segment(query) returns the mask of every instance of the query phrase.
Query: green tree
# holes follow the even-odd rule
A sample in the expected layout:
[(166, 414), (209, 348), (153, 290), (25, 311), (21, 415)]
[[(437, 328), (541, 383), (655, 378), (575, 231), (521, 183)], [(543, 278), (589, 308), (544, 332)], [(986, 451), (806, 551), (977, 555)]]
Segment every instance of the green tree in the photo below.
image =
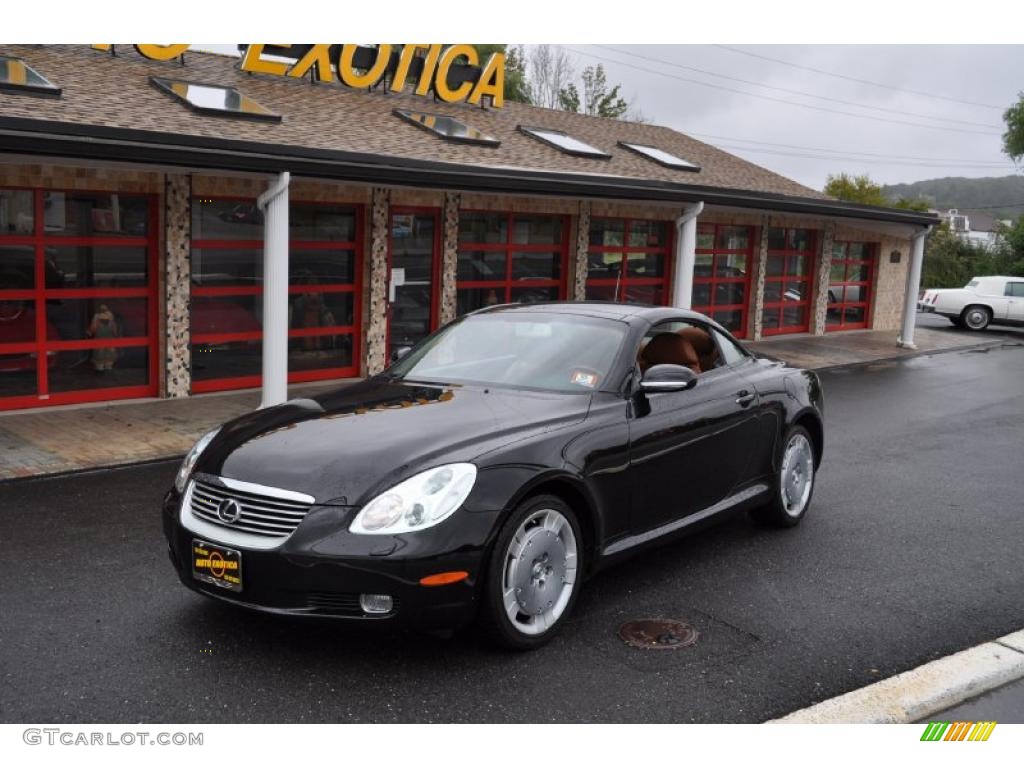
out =
[(996, 254), (993, 272), (998, 274), (1024, 277), (1024, 215), (1018, 217), (1013, 224), (1000, 230), (1001, 240)]
[(922, 286), (926, 288), (954, 288), (963, 287), (975, 275), (994, 274), (997, 253), (967, 242), (950, 230), (948, 224), (944, 222), (928, 237), (922, 268)]
[(930, 210), (931, 206), (927, 200), (919, 199), (913, 199), (904, 197), (900, 197), (895, 202), (889, 203), (892, 207), (910, 210), (920, 212), (926, 212)]
[(840, 200), (870, 205), (883, 206), (891, 205), (889, 201), (883, 192), (881, 185), (875, 183), (866, 175), (853, 176), (845, 173), (835, 175), (829, 174), (824, 189), (824, 193)]
[(630, 106), (619, 94), (621, 86), (617, 85), (609, 89), (605, 72), (601, 63), (594, 66), (589, 66), (584, 69), (582, 74), (583, 88), (583, 111), (587, 114), (604, 117), (619, 118), (627, 112)]
[(1019, 163), (1024, 157), (1024, 90), (1018, 94), (1018, 101), (1005, 112), (1003, 116), (1007, 129), (1003, 136), (1003, 150), (1015, 163)]
[(582, 73), (582, 95), (575, 83), (569, 83), (558, 92), (560, 108), (567, 111), (617, 119), (623, 117), (630, 109), (629, 103), (619, 95), (621, 85), (616, 85), (609, 89), (607, 82), (607, 77), (602, 64), (586, 67)]
[(580, 111), (580, 96), (575, 84), (570, 83), (560, 91), (558, 95), (561, 110), (577, 113)]
[(505, 100), (528, 104), (532, 103), (530, 95), (530, 88), (526, 72), (526, 60), (522, 47), (510, 47), (505, 44), (475, 44), (481, 63), (486, 62), (493, 53), (505, 53), (505, 68), (503, 93)]
[(829, 174), (823, 192), (840, 200), (870, 205), (899, 208), (923, 212), (928, 211), (930, 206), (927, 200), (901, 197), (894, 201), (887, 196), (881, 185), (874, 182), (866, 175), (855, 176), (844, 173), (836, 175)]

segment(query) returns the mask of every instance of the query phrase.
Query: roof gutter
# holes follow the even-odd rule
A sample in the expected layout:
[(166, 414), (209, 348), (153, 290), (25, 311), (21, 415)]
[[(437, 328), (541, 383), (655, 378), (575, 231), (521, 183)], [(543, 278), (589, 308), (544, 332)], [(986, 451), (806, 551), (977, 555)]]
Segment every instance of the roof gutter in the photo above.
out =
[(297, 176), (416, 187), (457, 189), (467, 191), (679, 203), (696, 203), (822, 216), (836, 216), (921, 226), (937, 224), (937, 215), (828, 200), (617, 176), (558, 172), (500, 166), (469, 165), (372, 154), (223, 139), (214, 137), (6, 117), (0, 117), (0, 151), (27, 155), (152, 164), (177, 167), (268, 174), (288, 171)]

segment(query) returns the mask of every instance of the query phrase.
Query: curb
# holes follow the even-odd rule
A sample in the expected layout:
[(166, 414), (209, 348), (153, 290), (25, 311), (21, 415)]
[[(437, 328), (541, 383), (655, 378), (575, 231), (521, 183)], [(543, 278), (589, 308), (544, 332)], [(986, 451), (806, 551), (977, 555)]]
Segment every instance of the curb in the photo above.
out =
[(4, 486), (35, 481), (55, 479), (88, 474), (98, 472), (103, 472), (129, 468), (139, 467), (175, 461), (180, 462), (186, 454), (181, 452), (169, 455), (115, 462), (108, 464), (102, 464), (83, 467), (75, 467), (23, 476), (0, 477), (0, 489)]
[(983, 342), (939, 349), (921, 350), (916, 350), (893, 356), (862, 361), (858, 361), (817, 367), (812, 369), (816, 371), (827, 371), (851, 367), (864, 366), (942, 354), (949, 353), (994, 349), (998, 348), (1024, 346), (1021, 342), (1003, 341), (996, 342)]
[(890, 678), (797, 711), (767, 723), (774, 724), (849, 724), (912, 723), (998, 687), (1024, 678), (1024, 629), (997, 639), (928, 663)]
[[(944, 348), (923, 350), (916, 350), (888, 356), (812, 367), (809, 369), (818, 372), (871, 365), (940, 354), (969, 351), (977, 349), (992, 349), (1007, 346), (1021, 346), (1022, 342), (1000, 340), (998, 341), (984, 341)], [(783, 358), (763, 352), (757, 352), (758, 357), (767, 358), (781, 362), (786, 362)]]

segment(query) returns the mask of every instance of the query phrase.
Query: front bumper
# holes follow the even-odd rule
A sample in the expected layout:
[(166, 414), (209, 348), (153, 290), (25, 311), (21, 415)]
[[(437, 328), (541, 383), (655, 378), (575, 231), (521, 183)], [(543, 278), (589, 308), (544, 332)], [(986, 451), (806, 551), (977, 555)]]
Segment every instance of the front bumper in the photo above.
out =
[[(172, 490), (164, 499), (162, 519), (171, 561), (183, 585), (201, 594), (253, 610), (280, 615), (308, 617), (429, 630), (455, 629), (470, 622), (477, 611), (483, 565), (498, 513), (459, 513), (435, 528), (410, 536), (361, 536), (347, 532), (347, 520), (338, 521), (325, 536), (324, 517), (346, 514), (338, 510), (314, 509), (292, 535), (274, 550), (252, 550), (192, 532), (180, 521), (181, 496)], [(192, 572), (192, 541), (197, 538), (242, 552), (242, 591), (229, 591), (196, 579)], [(393, 597), (394, 606), (388, 614), (366, 614), (360, 606), (359, 594), (385, 594)], [(442, 586), (421, 586), (420, 578), (447, 571), (467, 571), (468, 580)]]
[(935, 312), (935, 308), (933, 305), (918, 301), (917, 306), (918, 311), (922, 312), (931, 313)]

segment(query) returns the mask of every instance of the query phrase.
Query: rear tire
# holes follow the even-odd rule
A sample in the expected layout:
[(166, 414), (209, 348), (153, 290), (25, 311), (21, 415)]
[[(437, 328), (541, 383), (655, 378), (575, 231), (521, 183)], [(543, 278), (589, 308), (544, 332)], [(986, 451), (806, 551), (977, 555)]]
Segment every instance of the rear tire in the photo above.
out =
[(775, 527), (786, 528), (795, 526), (800, 523), (810, 506), (816, 475), (814, 443), (809, 431), (801, 426), (793, 426), (781, 442), (776, 464), (777, 468), (772, 499), (768, 504), (751, 512), (751, 516), (759, 523)]
[(973, 331), (982, 331), (988, 326), (992, 319), (991, 311), (986, 307), (977, 305), (973, 305), (965, 308), (962, 312), (960, 318), (966, 328)]
[(540, 495), (524, 500), (512, 513), (502, 528), (489, 558), (484, 587), (484, 598), (479, 617), (481, 628), (490, 641), (505, 648), (520, 651), (536, 649), (550, 641), (565, 624), (578, 596), (583, 572), (583, 538), (575, 513), (563, 500), (554, 495)]

